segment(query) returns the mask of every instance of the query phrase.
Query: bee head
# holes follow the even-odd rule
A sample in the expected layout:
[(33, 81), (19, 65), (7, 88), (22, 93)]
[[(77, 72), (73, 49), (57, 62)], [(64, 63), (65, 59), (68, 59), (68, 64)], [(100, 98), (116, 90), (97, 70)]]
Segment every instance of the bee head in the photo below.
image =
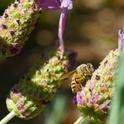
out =
[(90, 63), (88, 63), (87, 66), (91, 72), (94, 72), (94, 68), (92, 64)]

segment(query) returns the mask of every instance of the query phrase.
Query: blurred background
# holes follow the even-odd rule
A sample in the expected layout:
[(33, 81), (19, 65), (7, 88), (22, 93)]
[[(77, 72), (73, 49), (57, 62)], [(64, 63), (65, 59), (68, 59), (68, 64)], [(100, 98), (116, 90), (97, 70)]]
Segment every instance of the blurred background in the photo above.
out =
[[(118, 33), (118, 29), (122, 28), (124, 24), (124, 0), (74, 0), (74, 6), (69, 15), (65, 33), (65, 44), (66, 48), (71, 48), (77, 51), (78, 54), (77, 59), (77, 65), (88, 62), (93, 63), (94, 67), (97, 68), (100, 62), (107, 54), (111, 49), (117, 48)], [(18, 83), (19, 79), (25, 75), (28, 71), (31, 66), (36, 63), (37, 60), (40, 56), (43, 48), (47, 46), (56, 45), (57, 35), (58, 22), (59, 16), (59, 12), (55, 11), (42, 11), (40, 19), (39, 19), (35, 29), (30, 36), (30, 39), (26, 43), (20, 54), (14, 57), (9, 58), (4, 60), (0, 60), (0, 119), (2, 119), (8, 112), (6, 108), (5, 99), (9, 92), (11, 87), (16, 83)], [(33, 119), (28, 121), (24, 121), (15, 117), (9, 124), (50, 124), (72, 124), (80, 116), (80, 112), (77, 111), (75, 106), (72, 102), (73, 95), (69, 87), (69, 81), (64, 82), (62, 87), (51, 103), (43, 113), (37, 117)], [(2, 14), (7, 6), (14, 0), (0, 0), (0, 14)]]

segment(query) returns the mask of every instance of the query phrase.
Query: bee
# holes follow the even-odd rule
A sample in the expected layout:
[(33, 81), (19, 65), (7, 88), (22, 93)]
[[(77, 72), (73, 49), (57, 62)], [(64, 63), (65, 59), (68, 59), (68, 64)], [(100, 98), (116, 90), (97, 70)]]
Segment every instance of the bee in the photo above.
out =
[(76, 68), (74, 72), (73, 73), (70, 85), (71, 85), (72, 92), (75, 93), (76, 93), (82, 89), (82, 86), (84, 86), (87, 80), (91, 77), (93, 72), (94, 72), (94, 69), (92, 64), (88, 63), (89, 64), (82, 64)]

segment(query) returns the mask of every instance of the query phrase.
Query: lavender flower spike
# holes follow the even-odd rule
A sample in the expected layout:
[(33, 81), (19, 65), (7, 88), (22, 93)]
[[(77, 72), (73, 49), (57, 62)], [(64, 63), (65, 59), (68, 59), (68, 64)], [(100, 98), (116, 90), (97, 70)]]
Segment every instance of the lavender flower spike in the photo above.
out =
[(12, 4), (6, 8), (2, 16), (0, 16), (0, 58), (5, 58), (13, 56), (19, 54), (25, 43), (28, 39), (30, 34), (33, 30), (35, 27), (35, 25), (39, 16), (40, 12), (35, 0), (15, 0), (15, 2), (14, 3), (10, 3)]
[[(64, 75), (66, 75), (66, 73), (68, 73), (70, 66), (70, 55), (72, 54), (74, 54), (69, 51), (66, 51), (65, 49), (65, 54), (61, 53), (61, 51), (52, 49), (52, 50), (49, 51), (47, 50), (48, 53), (46, 55), (46, 50), (44, 53), (41, 61), (39, 61), (39, 64), (29, 71), (29, 72), (24, 78), (19, 81), (19, 83), (14, 86), (10, 92), (10, 93), (7, 99), (6, 100), (7, 107), (10, 112), (14, 111), (15, 115), (18, 117), (26, 120), (31, 119), (40, 114), (46, 107), (50, 102), (54, 96), (55, 93), (57, 92), (61, 85)], [(62, 59), (59, 58), (63, 55)], [(47, 65), (46, 63), (47, 61)]]
[(118, 69), (118, 65), (120, 56), (123, 51), (124, 43), (124, 27), (123, 30), (119, 30), (118, 48), (115, 50), (110, 51), (109, 53), (100, 64), (100, 66), (96, 69), (92, 75), (91, 79), (87, 81), (85, 86), (82, 86), (82, 90), (76, 94), (76, 102), (77, 106), (79, 109), (83, 114), (91, 119), (95, 120), (99, 123), (105, 122), (107, 118), (111, 105), (111, 101), (113, 97), (115, 90), (114, 88), (115, 84), (115, 75)]

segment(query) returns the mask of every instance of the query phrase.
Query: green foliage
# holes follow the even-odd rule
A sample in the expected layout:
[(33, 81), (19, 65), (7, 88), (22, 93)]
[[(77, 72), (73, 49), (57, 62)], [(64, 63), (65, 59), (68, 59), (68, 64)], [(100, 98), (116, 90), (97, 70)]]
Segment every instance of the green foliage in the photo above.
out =
[(46, 120), (45, 124), (59, 124), (59, 123), (61, 119), (64, 114), (66, 105), (66, 100), (65, 96), (61, 95), (58, 95), (55, 99), (53, 106), (52, 111)]

